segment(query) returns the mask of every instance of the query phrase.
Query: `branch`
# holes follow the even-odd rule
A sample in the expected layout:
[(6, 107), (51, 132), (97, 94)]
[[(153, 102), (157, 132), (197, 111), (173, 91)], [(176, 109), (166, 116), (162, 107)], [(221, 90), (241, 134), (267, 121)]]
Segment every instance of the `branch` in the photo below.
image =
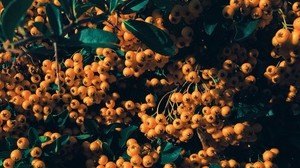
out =
[(54, 56), (56, 64), (56, 76), (58, 81), (57, 86), (58, 84), (58, 91), (62, 90), (61, 89), (60, 85), (59, 72), (60, 71), (59, 66), (60, 65), (58, 61), (58, 55), (57, 42), (54, 42), (53, 44), (54, 52)]
[(202, 128), (197, 128), (196, 132), (197, 131), (198, 138), (199, 138), (202, 145), (202, 148), (205, 150), (209, 147), (206, 142), (206, 137), (205, 139), (204, 134), (202, 130), (200, 129)]
[[(72, 29), (77, 26), (82, 24), (87, 23), (100, 16), (98, 15), (96, 16), (84, 18), (72, 23), (72, 22), (68, 25), (63, 27), (63, 35), (61, 36), (64, 36)], [(17, 41), (13, 43), (13, 47), (17, 48), (26, 44), (29, 43), (39, 40), (45, 39), (49, 39), (50, 38), (49, 36), (41, 35), (37, 35), (35, 36), (31, 36), (27, 38)], [(6, 51), (4, 47), (5, 46), (1, 46), (0, 48), (0, 52), (2, 52)]]

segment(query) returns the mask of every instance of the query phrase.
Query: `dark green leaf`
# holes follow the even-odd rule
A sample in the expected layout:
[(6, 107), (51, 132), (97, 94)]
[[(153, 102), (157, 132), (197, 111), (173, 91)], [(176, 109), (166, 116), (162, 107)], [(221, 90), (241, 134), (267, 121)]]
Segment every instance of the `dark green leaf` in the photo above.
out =
[(161, 157), (160, 163), (163, 164), (169, 163), (174, 161), (180, 156), (181, 148), (181, 147), (176, 146), (169, 142), (167, 142), (167, 143), (163, 145), (161, 150), (162, 150), (160, 154), (160, 158)]
[(50, 36), (51, 34), (51, 33), (43, 22), (34, 22), (33, 25), (43, 34), (47, 36)]
[(85, 119), (84, 122), (84, 126), (86, 130), (89, 134), (95, 135), (96, 133), (96, 136), (99, 132), (99, 126), (95, 120), (91, 119)]
[(92, 29), (88, 28), (82, 30), (75, 35), (70, 37), (70, 39), (66, 39), (64, 40), (62, 45), (64, 45), (72, 47), (88, 47), (95, 48), (99, 47), (116, 48), (118, 47), (117, 44), (119, 40), (118, 39), (116, 35), (116, 34), (105, 31), (98, 29)]
[(39, 136), (39, 141), (42, 143), (46, 142), (50, 140), (50, 137), (46, 136)]
[(218, 5), (209, 9), (205, 14), (203, 23), (206, 34), (210, 35), (212, 34), (219, 23), (222, 23), (223, 15), (222, 16), (222, 11), (223, 7), (219, 5)]
[(131, 1), (127, 1), (122, 9), (122, 11), (120, 11), (124, 14), (127, 14), (140, 11), (141, 9), (146, 8), (144, 7), (148, 4), (149, 0), (129, 0)]
[(109, 9), (110, 13), (112, 13), (122, 4), (122, 0), (109, 0)]
[(33, 166), (30, 164), (22, 162), (18, 162), (15, 166), (17, 168), (30, 168)]
[(16, 146), (17, 139), (15, 139), (9, 136), (5, 137), (5, 139), (9, 149), (12, 150), (16, 148), (17, 148), (17, 144)]
[(54, 154), (55, 153), (59, 152), (64, 145), (69, 141), (69, 135), (63, 135), (61, 136), (57, 139), (53, 141), (53, 142), (49, 144), (44, 147), (44, 151), (49, 154), (50, 153)]
[(12, 152), (9, 151), (0, 151), (0, 158), (6, 158), (10, 157), (10, 153)]
[(208, 24), (204, 22), (204, 29), (206, 33), (206, 34), (211, 35), (214, 31), (215, 29), (218, 24), (219, 23), (209, 24)]
[(2, 25), (1, 29), (6, 39), (11, 40), (13, 39), (15, 33), (15, 29), (19, 26), (20, 22), (23, 20), (26, 15), (27, 10), (31, 5), (33, 1), (34, 0), (21, 0), (23, 1), (17, 0), (11, 0), (7, 6), (5, 7), (3, 12), (2, 13), (1, 21)]
[(154, 6), (155, 6), (159, 9), (163, 11), (165, 11), (165, 13), (169, 13), (167, 12), (169, 11), (173, 8), (173, 4), (171, 0), (162, 0), (164, 1), (160, 0), (150, 0), (153, 2)]
[(101, 23), (106, 20), (107, 20), (107, 15), (103, 14), (99, 14), (101, 15), (93, 16), (91, 19), (91, 23), (96, 24)]
[(69, 114), (67, 110), (66, 109), (62, 112), (60, 112), (60, 114), (54, 117), (57, 118), (56, 123), (58, 124), (55, 124), (59, 127), (63, 127), (64, 126), (66, 122), (69, 117)]
[(247, 21), (241, 23), (236, 26), (236, 33), (234, 39), (234, 40), (239, 41), (243, 40), (248, 37), (256, 30), (257, 26), (257, 25), (259, 22), (258, 18), (257, 20)]
[(117, 56), (124, 57), (125, 55), (125, 53), (119, 49), (115, 50), (115, 52), (119, 55)]
[(111, 132), (115, 131), (115, 128), (117, 128), (121, 126), (120, 124), (116, 123), (112, 124), (108, 125), (110, 126), (105, 127), (103, 131), (105, 135), (109, 134)]
[(61, 5), (62, 9), (69, 18), (74, 21), (75, 19), (74, 14), (72, 8), (72, 1), (68, 0), (60, 0)]
[(104, 154), (106, 155), (111, 159), (113, 159), (114, 155), (113, 151), (112, 150), (108, 144), (107, 142), (103, 142), (102, 145), (102, 149)]
[(56, 91), (59, 89), (57, 84), (53, 83), (51, 84), (50, 84), (49, 88), (51, 89), (49, 90)]
[(138, 130), (138, 127), (133, 125), (128, 127), (127, 127), (121, 131), (120, 136), (121, 134), (121, 138), (119, 140), (119, 145), (122, 149), (126, 144), (126, 142), (131, 135), (136, 131)]
[(75, 5), (75, 9), (76, 13), (75, 14), (76, 18), (80, 17), (81, 15), (89, 9), (95, 5), (92, 3), (88, 3), (90, 2), (82, 4), (77, 4)]
[(45, 121), (45, 123), (51, 125), (55, 125), (55, 121), (54, 118), (52, 114), (51, 114), (49, 115), (48, 115)]
[(75, 137), (80, 140), (84, 140), (89, 138), (93, 136), (94, 135), (88, 134), (82, 134)]
[(210, 163), (209, 168), (222, 168), (220, 165), (216, 164), (211, 164)]
[(39, 137), (38, 133), (36, 129), (32, 127), (30, 127), (28, 131), (28, 136), (30, 144), (33, 144), (34, 145), (39, 138)]
[(154, 51), (167, 56), (172, 56), (176, 54), (175, 51), (175, 46), (173, 42), (170, 38), (167, 33), (152, 24), (144, 22), (145, 21), (131, 20), (127, 20), (129, 21), (124, 21), (125, 26), (127, 30), (134, 34), (137, 38), (151, 49)]
[(67, 145), (67, 143), (69, 140), (70, 136), (65, 134), (65, 135), (60, 136), (56, 141), (57, 141), (58, 145), (56, 147), (55, 151), (58, 152), (66, 143)]
[(49, 23), (53, 32), (56, 37), (62, 35), (63, 31), (63, 27), (61, 18), (61, 14), (59, 8), (53, 4), (51, 3), (47, 3), (46, 8), (46, 13), (49, 19)]
[(12, 1), (10, 0), (1, 0), (2, 4), (4, 8)]
[[(0, 158), (0, 166), (3, 166), (3, 162), (4, 158)], [(7, 157), (9, 157), (8, 155)], [(5, 156), (5, 158), (6, 158), (6, 157)]]
[(106, 0), (90, 0), (88, 1), (94, 4), (103, 11), (106, 12), (105, 1)]

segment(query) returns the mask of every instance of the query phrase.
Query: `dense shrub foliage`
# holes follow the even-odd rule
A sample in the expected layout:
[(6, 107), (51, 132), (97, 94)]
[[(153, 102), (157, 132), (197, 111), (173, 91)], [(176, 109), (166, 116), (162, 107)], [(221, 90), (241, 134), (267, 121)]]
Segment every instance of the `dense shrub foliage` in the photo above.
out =
[(297, 92), (300, 86), (300, 2), (283, 0), (77, 0), (0, 0), (0, 166), (21, 168), (68, 167), (124, 168), (157, 167), (172, 168), (176, 167), (189, 168), (260, 168), (295, 167), (299, 166), (299, 130), (300, 98)]

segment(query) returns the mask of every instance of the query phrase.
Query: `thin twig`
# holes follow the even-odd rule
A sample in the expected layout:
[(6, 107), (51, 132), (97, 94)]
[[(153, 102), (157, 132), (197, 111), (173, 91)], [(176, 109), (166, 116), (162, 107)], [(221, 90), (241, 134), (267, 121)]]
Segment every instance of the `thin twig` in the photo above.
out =
[[(16, 48), (17, 48), (26, 44), (29, 43), (39, 40), (47, 39), (50, 38), (42, 34), (39, 35), (34, 36), (30, 36), (30, 37), (14, 42), (13, 46)], [(91, 21), (98, 16), (92, 16), (94, 17), (90, 17), (82, 19), (81, 19), (73, 23), (72, 21), (68, 26), (64, 26), (63, 31), (63, 35), (61, 36), (64, 36), (72, 29), (79, 25), (90, 22)], [(4, 52), (5, 50), (5, 49), (2, 45), (0, 48), (0, 52)]]
[(202, 132), (201, 128), (197, 128), (197, 131), (196, 129), (198, 137), (202, 145), (202, 148), (205, 150), (209, 147), (206, 142), (206, 139), (205, 139), (203, 131)]
[(58, 82), (57, 84), (58, 86), (58, 91), (60, 92), (61, 89), (60, 84), (60, 80), (59, 76), (60, 78), (59, 74), (60, 68), (59, 70), (58, 55), (57, 42), (53, 42), (54, 52), (54, 56), (56, 64), (56, 74)]

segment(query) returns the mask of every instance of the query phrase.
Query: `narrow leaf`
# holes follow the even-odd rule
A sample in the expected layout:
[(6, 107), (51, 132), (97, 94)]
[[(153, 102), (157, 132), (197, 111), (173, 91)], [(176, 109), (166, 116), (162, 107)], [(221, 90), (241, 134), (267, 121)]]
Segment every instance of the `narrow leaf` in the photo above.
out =
[(39, 136), (39, 141), (42, 143), (46, 142), (50, 140), (50, 137), (44, 136)]
[(75, 7), (76, 14), (74, 15), (78, 18), (79, 17), (85, 12), (89, 9), (94, 6), (94, 4), (87, 2), (89, 3), (80, 4), (76, 4)]
[(176, 146), (169, 142), (167, 142), (163, 147), (161, 150), (162, 150), (160, 154), (161, 158), (161, 159), (160, 163), (163, 164), (169, 163), (174, 161), (180, 156), (181, 148), (181, 147)]
[(12, 1), (10, 0), (1, 0), (0, 4), (1, 2), (3, 6), (4, 8)]
[(214, 31), (218, 24), (218, 22), (217, 22), (213, 24), (208, 24), (204, 22), (204, 29), (206, 33), (206, 34), (211, 35)]
[(105, 154), (111, 159), (113, 159), (114, 155), (114, 153), (110, 147), (107, 142), (103, 142), (102, 145), (102, 149), (104, 154)]
[(127, 1), (121, 11), (123, 14), (127, 14), (140, 11), (142, 9), (148, 4), (149, 0), (130, 0), (132, 1)]
[(58, 128), (59, 127), (63, 127), (64, 126), (66, 122), (69, 117), (69, 114), (67, 110), (65, 110), (62, 112), (57, 116), (56, 115), (57, 119), (56, 121), (57, 123)]
[(63, 31), (63, 27), (61, 19), (61, 14), (59, 8), (54, 5), (55, 4), (47, 3), (46, 8), (46, 12), (49, 19), (49, 22), (53, 32), (55, 36), (59, 36), (62, 35)]
[(88, 1), (96, 5), (96, 7), (100, 8), (102, 11), (106, 12), (105, 1), (106, 0), (90, 0)]
[(74, 21), (75, 19), (74, 14), (72, 8), (72, 1), (68, 0), (60, 0), (61, 5), (62, 9), (69, 18)]
[(208, 166), (210, 167), (208, 168), (222, 168), (220, 165), (216, 164), (212, 164)]
[(94, 135), (88, 134), (81, 134), (83, 135), (79, 135), (75, 137), (80, 140), (84, 140), (89, 138), (93, 136)]
[(6, 158), (10, 157), (10, 153), (12, 152), (9, 151), (0, 151), (0, 158)]
[(257, 27), (258, 22), (259, 24), (259, 20), (253, 20), (251, 21), (246, 21), (241, 23), (236, 26), (236, 34), (234, 38), (234, 40), (239, 41), (243, 40), (251, 35), (256, 29)]
[(45, 24), (46, 23), (40, 22), (34, 22), (33, 24), (40, 32), (46, 36), (50, 36), (51, 34), (51, 32), (50, 32)]
[(35, 144), (36, 142), (39, 138), (39, 137), (38, 133), (36, 129), (32, 127), (30, 127), (28, 131), (28, 135), (30, 144)]
[(62, 45), (64, 45), (74, 47), (88, 47), (95, 48), (100, 47), (117, 48), (118, 41), (119, 41), (116, 35), (116, 34), (105, 31), (98, 29), (92, 29), (88, 28), (82, 30), (75, 35), (71, 36), (70, 39), (66, 39), (64, 40)]
[(127, 20), (129, 21), (124, 21), (124, 22), (126, 29), (136, 36), (137, 38), (151, 49), (154, 51), (164, 55), (171, 56), (175, 55), (175, 46), (173, 42), (170, 38), (167, 33), (152, 24), (144, 22), (145, 21), (131, 20)]
[(110, 13), (113, 13), (119, 6), (122, 2), (122, 0), (109, 0), (109, 9)]
[(2, 13), (1, 21), (2, 25), (1, 28), (4, 35), (6, 39), (11, 40), (13, 39), (15, 33), (15, 29), (20, 25), (20, 23), (24, 18), (28, 9), (31, 5), (33, 1), (34, 0), (21, 0), (23, 1), (17, 0), (11, 0), (6, 7), (5, 7), (3, 12)]
[(84, 126), (88, 133), (92, 134), (92, 135), (96, 134), (96, 136), (99, 132), (99, 127), (96, 121), (92, 119), (85, 119), (84, 122)]
[(121, 138), (119, 140), (119, 146), (122, 148), (125, 146), (126, 142), (131, 135), (137, 130), (138, 130), (138, 127), (133, 125), (134, 126), (130, 126), (122, 130), (120, 134), (121, 136)]

